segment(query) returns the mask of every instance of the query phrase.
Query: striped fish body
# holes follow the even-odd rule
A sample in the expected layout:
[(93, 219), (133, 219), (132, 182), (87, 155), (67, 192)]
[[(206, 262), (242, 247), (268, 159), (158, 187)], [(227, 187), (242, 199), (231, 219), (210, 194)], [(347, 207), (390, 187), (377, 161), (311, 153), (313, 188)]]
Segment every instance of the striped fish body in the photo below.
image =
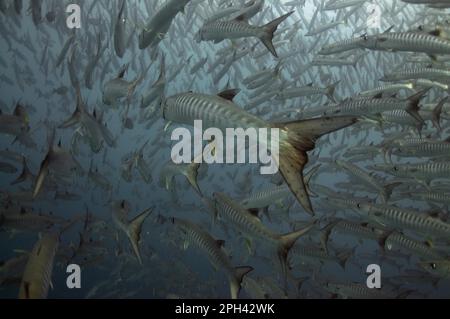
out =
[(230, 101), (217, 96), (213, 96), (193, 93), (186, 93), (169, 97), (165, 102), (163, 113), (165, 119), (171, 121), (182, 124), (193, 125), (195, 120), (202, 120), (204, 128), (211, 127), (215, 127), (224, 131), (228, 128), (240, 127), (245, 129), (252, 128), (268, 128), (268, 123), (250, 114)]
[(415, 255), (417, 255), (424, 259), (439, 259), (443, 257), (442, 255), (435, 251), (428, 245), (409, 238), (403, 235), (394, 232), (386, 238), (384, 245), (384, 249), (390, 251), (406, 251), (410, 252)]
[(261, 191), (251, 195), (250, 197), (243, 199), (240, 203), (244, 209), (256, 208), (264, 208), (269, 206), (280, 200), (284, 199), (292, 193), (287, 185), (283, 185), (281, 186)]
[(400, 32), (398, 33), (385, 33), (371, 37), (366, 41), (362, 42), (362, 45), (366, 48), (374, 50), (393, 51), (420, 52), (431, 54), (450, 54), (450, 41), (427, 33), (413, 32)]
[(190, 222), (184, 220), (178, 219), (174, 219), (174, 224), (180, 228), (185, 235), (185, 239), (191, 244), (197, 247), (201, 250), (207, 254), (208, 258), (213, 265), (215, 269), (223, 270), (227, 276), (234, 276), (234, 269), (228, 256), (227, 256), (222, 248), (222, 244), (221, 241), (216, 240), (209, 234), (203, 230), (198, 226)]
[(54, 258), (58, 249), (59, 241), (57, 234), (45, 234), (35, 245), (30, 255), (25, 269), (20, 287), (19, 295), (19, 299), (43, 299), (47, 298), (50, 285), (54, 262)]
[(429, 68), (414, 68), (416, 69), (411, 69), (403, 71), (399, 71), (394, 73), (389, 74), (385, 74), (381, 81), (389, 82), (393, 82), (406, 80), (421, 79), (427, 79), (433, 81), (438, 81), (444, 83), (450, 83), (450, 71), (445, 69)]
[(280, 235), (275, 233), (263, 225), (259, 218), (253, 215), (241, 206), (223, 194), (218, 194), (214, 194), (217, 205), (217, 212), (220, 217), (233, 224), (234, 227), (245, 236), (253, 237), (267, 241), (279, 246)]
[(206, 41), (214, 41), (217, 43), (222, 41), (226, 39), (236, 39), (248, 37), (255, 37), (259, 38), (264, 34), (264, 30), (260, 27), (252, 26), (247, 23), (243, 21), (234, 20), (232, 21), (215, 21), (207, 23), (201, 28), (199, 32), (201, 40)]
[(369, 289), (366, 285), (358, 284), (329, 284), (324, 288), (329, 291), (338, 295), (344, 298), (361, 299), (379, 299), (396, 298), (396, 296), (391, 293), (376, 289)]
[(362, 212), (366, 213), (369, 218), (370, 219), (386, 227), (393, 227), (400, 230), (407, 229), (413, 230), (432, 237), (445, 238), (450, 238), (450, 225), (438, 219), (434, 218), (422, 213), (406, 209), (402, 209), (394, 206), (366, 204), (359, 204), (358, 207)]
[(231, 299), (237, 299), (243, 278), (246, 274), (253, 270), (253, 268), (248, 266), (238, 267), (233, 267), (229, 258), (222, 249), (223, 241), (216, 240), (209, 234), (196, 225), (188, 221), (180, 219), (173, 218), (173, 223), (181, 229), (184, 233), (188, 242), (194, 245), (207, 254), (208, 258), (211, 263), (217, 270), (220, 269), (225, 272), (229, 280)]

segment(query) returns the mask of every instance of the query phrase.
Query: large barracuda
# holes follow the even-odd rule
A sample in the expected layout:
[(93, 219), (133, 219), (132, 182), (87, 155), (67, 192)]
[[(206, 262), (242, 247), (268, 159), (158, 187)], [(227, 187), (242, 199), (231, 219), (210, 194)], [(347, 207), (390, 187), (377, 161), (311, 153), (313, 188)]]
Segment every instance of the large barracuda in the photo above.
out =
[(233, 267), (229, 258), (222, 248), (224, 242), (219, 240), (215, 240), (211, 235), (206, 232), (200, 227), (186, 220), (175, 218), (171, 220), (185, 235), (187, 243), (195, 245), (207, 254), (208, 258), (213, 266), (218, 270), (222, 270), (227, 276), (229, 280), (231, 299), (237, 299), (241, 286), (242, 280), (246, 274), (253, 270), (253, 268), (248, 266), (237, 267)]
[(145, 27), (142, 31), (139, 37), (139, 48), (143, 50), (150, 46), (153, 47), (157, 46), (169, 29), (174, 19), (179, 12), (184, 11), (185, 6), (192, 0), (169, 0), (164, 6), (157, 11), (150, 21)]
[(259, 38), (261, 41), (272, 54), (273, 56), (278, 57), (276, 50), (272, 42), (275, 32), (280, 24), (295, 12), (290, 12), (261, 27), (257, 26), (252, 26), (242, 19), (238, 19), (231, 21), (215, 21), (207, 23), (200, 29), (196, 40), (205, 41), (214, 41), (215, 43), (219, 43), (226, 39), (235, 39), (251, 37)]
[(303, 170), (308, 162), (307, 152), (314, 149), (316, 140), (324, 135), (352, 125), (358, 120), (354, 117), (329, 117), (284, 123), (271, 124), (245, 111), (232, 102), (237, 91), (222, 92), (219, 96), (190, 93), (180, 94), (167, 98), (163, 105), (163, 117), (167, 120), (182, 124), (193, 125), (195, 120), (202, 120), (204, 127), (214, 127), (224, 131), (228, 128), (240, 128), (244, 129), (253, 128), (277, 128), (281, 129), (279, 144), (280, 149), (279, 168), (285, 180), (300, 203), (309, 214), (314, 214), (311, 202), (309, 198), (303, 177)]

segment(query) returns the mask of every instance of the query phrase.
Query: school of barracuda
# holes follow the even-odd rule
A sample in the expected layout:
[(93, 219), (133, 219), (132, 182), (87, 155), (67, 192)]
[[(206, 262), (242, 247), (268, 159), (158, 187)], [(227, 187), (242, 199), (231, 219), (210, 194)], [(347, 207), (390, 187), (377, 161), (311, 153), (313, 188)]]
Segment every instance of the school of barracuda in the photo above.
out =
[[(0, 137), (0, 204), (0, 298), (390, 298), (450, 298), (450, 121), (450, 2), (446, 0), (146, 0), (112, 1), (0, 0)], [(171, 132), (177, 127), (191, 127), (199, 119), (208, 127), (280, 128), (279, 174), (262, 176), (255, 164), (175, 164), (171, 159)], [(82, 289), (67, 289), (67, 265), (78, 264), (82, 270)], [(81, 9), (81, 29), (68, 29), (66, 6), (77, 3)], [(368, 265), (380, 265), (382, 288), (370, 289), (366, 284)]]

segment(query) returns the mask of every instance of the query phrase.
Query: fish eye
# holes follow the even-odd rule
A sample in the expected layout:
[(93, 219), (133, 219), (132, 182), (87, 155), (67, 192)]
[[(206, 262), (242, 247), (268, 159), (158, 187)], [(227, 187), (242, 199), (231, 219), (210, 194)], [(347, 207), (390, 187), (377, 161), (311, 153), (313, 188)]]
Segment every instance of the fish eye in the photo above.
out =
[(361, 204), (359, 203), (357, 203), (357, 207), (360, 208), (361, 208)]
[(434, 271), (437, 267), (436, 263), (430, 263), (430, 266)]
[(399, 170), (397, 166), (394, 166), (393, 169), (394, 171), (398, 171)]

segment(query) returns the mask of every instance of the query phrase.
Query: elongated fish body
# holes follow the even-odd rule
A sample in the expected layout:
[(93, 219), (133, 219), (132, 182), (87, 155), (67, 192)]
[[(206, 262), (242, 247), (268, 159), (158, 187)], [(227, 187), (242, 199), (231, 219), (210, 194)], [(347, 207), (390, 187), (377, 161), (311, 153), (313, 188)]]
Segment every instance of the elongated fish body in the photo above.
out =
[(191, 0), (168, 0), (163, 7), (159, 9), (151, 19), (139, 36), (139, 47), (141, 50), (145, 49), (150, 46), (154, 47), (159, 44), (159, 43), (169, 29), (171, 25), (173, 20), (179, 12), (183, 11), (185, 7)]
[(450, 205), (450, 193), (445, 193), (436, 191), (426, 192), (419, 192), (415, 191), (413, 192), (409, 192), (402, 194), (409, 197), (413, 199), (429, 202), (437, 203), (441, 204)]
[(114, 32), (114, 45), (115, 51), (118, 57), (122, 58), (124, 56), (126, 49), (126, 0), (122, 0), (122, 1), (118, 15), (116, 21)]
[(445, 238), (450, 238), (450, 224), (441, 221), (441, 220), (429, 216), (420, 212), (414, 211), (410, 209), (404, 209), (393, 206), (362, 203), (357, 205), (358, 211), (366, 214), (372, 220), (386, 227), (393, 227), (401, 229), (406, 228), (425, 234), (432, 237)]
[(340, 220), (334, 225), (333, 229), (341, 233), (348, 234), (355, 236), (378, 241), (382, 238), (385, 232), (383, 230), (372, 227), (368, 225), (344, 220)]
[(446, 141), (443, 142), (439, 141), (433, 141), (426, 139), (406, 139), (401, 141), (399, 146), (394, 148), (394, 149), (391, 153), (396, 156), (419, 157), (450, 157), (450, 143)]
[(330, 112), (325, 112), (325, 115), (339, 114), (340, 115), (352, 114), (356, 115), (375, 114), (380, 114), (380, 113), (398, 110), (405, 110), (415, 119), (419, 122), (425, 121), (421, 117), (419, 112), (419, 104), (425, 92), (423, 91), (417, 93), (405, 100), (401, 100), (393, 98), (357, 99), (348, 101), (331, 108)]
[(55, 66), (57, 68), (61, 65), (64, 60), (65, 59), (68, 52), (76, 38), (75, 39), (75, 34), (74, 34), (68, 38), (63, 47), (60, 53), (57, 58)]
[(29, 232), (33, 232), (48, 231), (54, 226), (63, 224), (66, 220), (52, 216), (41, 215), (25, 212), (27, 213), (11, 214), (0, 214), (0, 227), (6, 230), (17, 231)]
[(325, 11), (332, 11), (342, 9), (349, 7), (352, 7), (364, 4), (367, 0), (346, 0), (342, 1), (328, 1), (330, 2), (326, 4), (323, 9)]
[[(221, 93), (221, 96), (214, 96), (192, 93), (179, 94), (166, 99), (163, 106), (163, 116), (166, 120), (189, 125), (193, 125), (195, 120), (202, 120), (204, 128), (213, 127), (226, 131), (227, 128), (240, 128), (244, 129), (253, 128), (257, 129), (279, 127), (280, 131), (280, 170), (285, 180), (301, 204), (309, 214), (314, 215), (313, 211), (303, 178), (303, 169), (308, 161), (307, 152), (314, 149), (316, 140), (320, 137), (331, 132), (350, 126), (356, 122), (356, 117), (345, 117), (323, 118), (272, 125), (240, 108), (230, 100), (235, 96), (236, 91), (231, 90)], [(297, 178), (299, 172), (301, 177)]]
[(248, 209), (252, 208), (256, 209), (263, 208), (267, 207), (278, 201), (282, 200), (290, 195), (291, 191), (287, 185), (283, 185), (277, 187), (260, 191), (251, 195), (251, 196), (240, 201), (240, 205), (244, 208)]
[(300, 263), (302, 263), (304, 259), (308, 259), (311, 261), (318, 261), (322, 264), (326, 262), (335, 262), (341, 265), (345, 270), (345, 264), (347, 260), (350, 256), (348, 255), (341, 257), (337, 257), (329, 254), (324, 250), (317, 247), (308, 246), (302, 245), (294, 245), (290, 252), (290, 256), (291, 262), (293, 262), (298, 259), (300, 259)]
[(128, 204), (124, 201), (118, 202), (113, 205), (112, 218), (116, 227), (124, 232), (129, 240), (132, 247), (133, 251), (139, 262), (142, 266), (142, 260), (139, 248), (139, 244), (141, 236), (141, 232), (142, 226), (145, 220), (151, 213), (151, 209), (148, 209), (143, 212), (130, 221), (128, 221), (127, 216), (129, 209)]
[(254, 268), (250, 267), (233, 267), (229, 258), (222, 248), (223, 242), (214, 239), (213, 237), (198, 226), (188, 221), (180, 219), (173, 218), (173, 223), (185, 233), (186, 239), (188, 242), (196, 246), (207, 254), (208, 258), (215, 269), (220, 269), (226, 274), (229, 279), (231, 298), (233, 299), (237, 299), (240, 290), (243, 277)]
[(386, 172), (397, 177), (414, 178), (425, 181), (430, 181), (435, 179), (444, 178), (450, 178), (450, 163), (442, 161), (444, 162), (435, 162), (419, 164), (400, 164), (396, 165), (388, 164), (377, 164), (373, 166), (375, 169)]
[(385, 33), (378, 35), (365, 37), (365, 41), (361, 42), (361, 45), (365, 48), (373, 50), (392, 51), (417, 52), (422, 52), (430, 54), (450, 54), (450, 41), (446, 39), (426, 33), (414, 32), (401, 32), (397, 33)]
[(346, 170), (362, 182), (369, 187), (373, 189), (381, 195), (384, 202), (388, 200), (392, 191), (389, 187), (388, 189), (378, 182), (375, 178), (365, 171), (357, 166), (348, 162), (336, 161), (337, 165), (338, 165)]
[(354, 283), (350, 284), (338, 284), (328, 283), (324, 288), (330, 292), (338, 295), (343, 298), (362, 299), (390, 299), (398, 297), (394, 293), (383, 290), (376, 289), (372, 289), (368, 288), (365, 284)]
[(318, 95), (322, 94), (327, 96), (327, 97), (333, 101), (334, 101), (334, 97), (333, 96), (337, 83), (326, 88), (314, 87), (312, 84), (304, 87), (290, 88), (282, 90), (277, 96), (281, 99), (290, 99), (294, 98), (314, 95)]
[(224, 194), (216, 193), (213, 196), (216, 201), (217, 212), (218, 216), (231, 223), (235, 228), (238, 231), (248, 238), (256, 238), (270, 243), (276, 247), (283, 274), (285, 277), (287, 274), (287, 266), (286, 261), (289, 251), (297, 240), (297, 239), (310, 231), (315, 226), (313, 224), (301, 230), (284, 235), (279, 234), (274, 232), (262, 224), (260, 219), (250, 213), (236, 202), (231, 199)]
[(340, 53), (357, 49), (361, 49), (361, 44), (364, 40), (361, 36), (360, 38), (348, 39), (344, 40), (324, 46), (319, 52), (320, 55), (328, 55)]
[(273, 56), (277, 57), (277, 53), (272, 42), (273, 36), (279, 25), (290, 16), (294, 13), (291, 12), (278, 18), (266, 25), (261, 27), (257, 26), (253, 26), (242, 20), (224, 21), (215, 21), (207, 23), (200, 29), (197, 39), (201, 41), (214, 41), (215, 43), (219, 43), (226, 39), (238, 39), (242, 38), (255, 37), (261, 40)]
[(27, 264), (23, 275), (19, 293), (19, 299), (46, 299), (48, 294), (49, 289), (51, 282), (54, 260), (59, 244), (59, 239), (57, 234), (44, 234), (35, 245), (29, 256)]
[(384, 249), (388, 251), (406, 251), (411, 253), (416, 256), (420, 256), (420, 258), (428, 260), (431, 259), (440, 259), (444, 257), (439, 253), (433, 249), (430, 245), (414, 240), (399, 233), (395, 232), (387, 237), (384, 241)]
[(450, 84), (450, 71), (445, 69), (435, 68), (415, 68), (406, 70), (398, 71), (391, 73), (385, 74), (381, 81), (390, 82), (417, 79), (426, 79), (434, 81), (438, 81), (444, 83)]
[(391, 93), (397, 92), (401, 90), (404, 90), (413, 91), (414, 87), (415, 86), (411, 83), (401, 83), (397, 84), (390, 84), (381, 86), (374, 89), (369, 90), (365, 91), (359, 93), (359, 96), (365, 96), (369, 97), (370, 96), (374, 96), (381, 93), (383, 94), (386, 93), (386, 94)]

